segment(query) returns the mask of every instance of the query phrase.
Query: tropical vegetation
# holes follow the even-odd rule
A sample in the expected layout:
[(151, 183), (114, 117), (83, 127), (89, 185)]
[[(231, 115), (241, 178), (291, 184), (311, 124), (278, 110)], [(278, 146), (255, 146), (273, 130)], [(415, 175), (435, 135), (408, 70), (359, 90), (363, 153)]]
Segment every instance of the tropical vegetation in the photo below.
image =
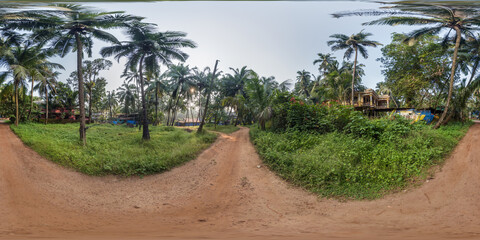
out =
[[(366, 10), (334, 14), (335, 17), (358, 16), (375, 16), (380, 18), (364, 25), (407, 25), (424, 26), (409, 33), (392, 33), (391, 43), (379, 43), (367, 28), (359, 32), (333, 34), (325, 45), (333, 51), (318, 53), (312, 63), (318, 71), (297, 70), (295, 79), (277, 79), (273, 76), (263, 76), (248, 66), (223, 66), (219, 60), (204, 68), (189, 65), (186, 50), (198, 46), (182, 31), (158, 31), (155, 24), (144, 22), (144, 18), (119, 12), (100, 12), (74, 4), (58, 4), (51, 10), (0, 11), (0, 66), (4, 71), (0, 75), (0, 115), (9, 117), (15, 123), (12, 129), (30, 146), (41, 154), (59, 163), (93, 175), (111, 174), (140, 175), (161, 172), (191, 159), (214, 140), (215, 135), (207, 131), (216, 131), (230, 134), (239, 129), (238, 125), (251, 125), (251, 137), (265, 163), (282, 177), (298, 185), (325, 196), (352, 198), (374, 198), (405, 187), (427, 175), (429, 167), (441, 163), (470, 126), (468, 119), (480, 108), (480, 9), (453, 6), (402, 3), (385, 10)], [(380, 95), (389, 95), (391, 100), (384, 113), (368, 117), (354, 105), (355, 93), (368, 90), (361, 80), (365, 77), (365, 63), (357, 56), (368, 57), (368, 47), (381, 47), (382, 57), (378, 59), (385, 79), (377, 84), (375, 91)], [(397, 108), (429, 109), (438, 115), (433, 124), (404, 119), (395, 114)], [(59, 79), (58, 72), (64, 67), (48, 60), (54, 56), (65, 56), (73, 52), (77, 55), (77, 69), (66, 79)], [(125, 61), (124, 71), (119, 74), (123, 81), (119, 88), (107, 91), (110, 80), (100, 76), (115, 63), (106, 58)], [(94, 38), (111, 44), (98, 52), (105, 58), (91, 59)], [(52, 123), (80, 122), (80, 130), (76, 133), (74, 124), (52, 125)], [(121, 29), (126, 37), (113, 36), (110, 29)], [(333, 55), (339, 50), (344, 51), (342, 60)], [(191, 132), (198, 126), (197, 133)]]

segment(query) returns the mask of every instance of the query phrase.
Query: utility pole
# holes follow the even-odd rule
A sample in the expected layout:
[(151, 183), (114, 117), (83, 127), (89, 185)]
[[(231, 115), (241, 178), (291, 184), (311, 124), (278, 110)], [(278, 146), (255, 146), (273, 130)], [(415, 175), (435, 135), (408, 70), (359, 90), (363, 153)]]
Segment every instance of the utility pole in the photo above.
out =
[(197, 131), (197, 133), (198, 133), (202, 132), (204, 124), (208, 109), (209, 102), (214, 81), (216, 77), (217, 66), (219, 61), (220, 60), (216, 60), (213, 72), (212, 78), (210, 84), (209, 89), (207, 89), (207, 97), (206, 101), (205, 108), (202, 119), (201, 123)]

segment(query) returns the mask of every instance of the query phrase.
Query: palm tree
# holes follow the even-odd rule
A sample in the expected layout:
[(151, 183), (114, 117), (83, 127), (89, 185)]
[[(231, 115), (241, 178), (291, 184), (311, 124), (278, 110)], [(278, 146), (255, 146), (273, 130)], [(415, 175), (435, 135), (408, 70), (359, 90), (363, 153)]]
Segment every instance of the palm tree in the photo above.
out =
[(207, 95), (206, 99), (205, 106), (203, 113), (202, 119), (200, 123), (198, 130), (197, 128), (197, 133), (201, 133), (203, 130), (203, 128), (205, 121), (206, 116), (208, 112), (209, 103), (212, 91), (215, 85), (215, 81), (218, 77), (220, 74), (220, 72), (217, 73), (217, 68), (219, 61), (220, 60), (216, 60), (213, 71), (212, 73), (208, 75), (208, 78), (210, 78), (210, 82), (207, 87), (206, 89)]
[(449, 30), (444, 37), (443, 43), (447, 43), (450, 39), (451, 30), (455, 31), (455, 45), (452, 60), (452, 64), (450, 78), (449, 89), (444, 111), (434, 128), (438, 128), (444, 120), (447, 114), (452, 97), (452, 93), (454, 86), (457, 64), (457, 59), (458, 53), (462, 39), (462, 35), (473, 37), (472, 30), (479, 30), (474, 26), (480, 26), (480, 13), (475, 8), (461, 7), (457, 7), (429, 4), (402, 4), (393, 7), (401, 11), (376, 11), (364, 11), (336, 14), (335, 17), (340, 17), (352, 15), (363, 16), (376, 16), (385, 15), (387, 16), (373, 21), (364, 23), (364, 25), (428, 25), (425, 27), (412, 31), (405, 40), (405, 42), (411, 42), (426, 34), (434, 35), (439, 34), (444, 30)]
[(272, 78), (261, 78), (255, 77), (250, 80), (246, 85), (246, 89), (250, 103), (253, 111), (262, 130), (266, 130), (266, 123), (272, 116), (273, 111), (272, 108), (272, 98), (275, 88), (273, 83), (272, 85)]
[(278, 89), (282, 92), (288, 92), (290, 88), (292, 85), (291, 81), (293, 80), (290, 79), (288, 79), (282, 82), (278, 85)]
[(117, 102), (115, 90), (110, 91), (112, 92), (108, 91), (107, 92), (107, 104), (109, 112), (110, 119), (114, 118), (113, 117), (113, 113), (112, 108), (115, 108), (117, 106), (118, 102)]
[(299, 94), (303, 94), (308, 100), (310, 97), (310, 92), (312, 80), (311, 79), (312, 75), (308, 71), (304, 70), (300, 71), (297, 71), (297, 76), (296, 78), (298, 85), (296, 86), (298, 89)]
[(83, 62), (83, 69), (85, 70), (84, 74), (86, 78), (85, 88), (86, 87), (87, 89), (89, 98), (88, 102), (89, 102), (88, 108), (89, 107), (88, 123), (90, 124), (91, 123), (92, 115), (92, 94), (94, 89), (97, 82), (97, 78), (101, 70), (107, 70), (112, 66), (112, 62), (106, 59), (100, 58), (94, 60), (93, 61), (87, 60)]
[(172, 95), (169, 102), (168, 106), (169, 112), (168, 111), (167, 125), (173, 126), (175, 121), (178, 106), (181, 95), (186, 96), (191, 88), (194, 86), (194, 78), (188, 65), (186, 66), (181, 64), (171, 66), (167, 74), (168, 77), (170, 77), (170, 87), (172, 90)]
[(158, 117), (158, 113), (159, 97), (161, 98), (166, 93), (167, 89), (167, 87), (164, 82), (166, 75), (165, 73), (161, 74), (160, 75), (157, 71), (153, 76), (153, 80), (149, 82), (146, 92), (152, 93), (152, 91), (155, 95), (155, 103), (154, 101), (155, 107), (155, 120), (154, 125), (158, 125), (159, 122)]
[(472, 81), (476, 75), (480, 62), (480, 34), (475, 35), (477, 36), (471, 37), (466, 41), (466, 47), (467, 55), (469, 62), (473, 62), (473, 64), (471, 67), (470, 73), (470, 77), (466, 85), (469, 85)]
[[(52, 63), (45, 59), (52, 54), (48, 50), (44, 50), (38, 45), (34, 45), (32, 41), (24, 41), (23, 44), (16, 42), (22, 38), (16, 38), (16, 40), (8, 39), (1, 41), (3, 46), (2, 49), (3, 53), (0, 59), (0, 67), (6, 67), (11, 70), (1, 73), (4, 79), (8, 74), (13, 77), (15, 96), (16, 114), (15, 125), (18, 126), (19, 118), (19, 98), (18, 90), (20, 86), (25, 86), (26, 84), (25, 80), (29, 77), (32, 79), (31, 100), (31, 106), (30, 113), (33, 108), (33, 85), (34, 79), (42, 79), (48, 70), (57, 68), (64, 69), (60, 64)], [(13, 45), (7, 48), (7, 44)]]
[(322, 74), (324, 77), (331, 64), (335, 61), (335, 57), (334, 57), (330, 54), (326, 54), (318, 53), (318, 59), (314, 60), (313, 65), (319, 64), (318, 68), (320, 73), (322, 73)]
[(367, 38), (373, 34), (370, 33), (366, 33), (362, 31), (356, 34), (353, 34), (349, 37), (343, 34), (336, 34), (329, 36), (336, 40), (331, 40), (327, 42), (328, 46), (331, 46), (332, 51), (342, 50), (346, 50), (344, 56), (345, 59), (350, 59), (353, 53), (355, 53), (354, 61), (353, 65), (351, 91), (351, 105), (354, 106), (354, 88), (356, 76), (356, 67), (357, 63), (358, 51), (364, 58), (368, 58), (368, 53), (365, 47), (376, 47), (381, 44), (375, 41), (368, 40)]
[(127, 31), (130, 41), (124, 41), (123, 44), (118, 44), (110, 47), (106, 47), (101, 50), (102, 57), (115, 55), (117, 60), (123, 57), (128, 58), (125, 71), (129, 70), (135, 70), (139, 73), (143, 114), (142, 113), (143, 123), (143, 131), (142, 140), (150, 140), (150, 135), (148, 130), (147, 111), (145, 98), (143, 70), (154, 72), (158, 70), (160, 64), (170, 65), (173, 60), (185, 61), (189, 56), (178, 48), (187, 47), (195, 48), (196, 44), (192, 41), (184, 38), (186, 34), (182, 32), (166, 31), (168, 32), (155, 32), (152, 25), (137, 21), (131, 24)]
[(36, 31), (36, 38), (51, 42), (53, 47), (59, 51), (60, 56), (64, 57), (70, 51), (77, 52), (77, 67), (79, 98), (79, 105), (81, 118), (80, 127), (80, 139), (86, 146), (85, 110), (83, 70), (82, 64), (84, 50), (90, 57), (92, 53), (92, 38), (112, 43), (119, 43), (116, 37), (101, 29), (111, 29), (123, 27), (129, 22), (133, 20), (139, 20), (142, 18), (121, 14), (124, 12), (97, 12), (93, 11), (88, 8), (72, 4), (58, 4), (54, 6), (63, 9), (62, 14), (53, 17), (49, 17), (44, 19), (40, 19), (39, 22), (47, 24), (49, 26)]
[(29, 111), (27, 119), (30, 119), (31, 114), (33, 110), (33, 98), (34, 84), (35, 80), (43, 81), (43, 78), (47, 77), (46, 75), (51, 74), (49, 70), (60, 69), (65, 69), (62, 65), (55, 63), (50, 62), (46, 59), (52, 56), (56, 53), (50, 49), (42, 49), (43, 45), (39, 44), (32, 46), (29, 44), (34, 44), (29, 40), (25, 47), (30, 54), (29, 63), (27, 64), (31, 67), (28, 70), (28, 74), (31, 80), (30, 111)]
[(239, 92), (245, 96), (244, 87), (246, 82), (247, 82), (253, 77), (253, 73), (254, 73), (251, 69), (247, 69), (247, 66), (244, 66), (240, 69), (235, 69), (231, 68), (229, 69), (233, 71), (233, 74), (228, 73), (225, 76), (222, 83), (225, 91), (225, 95), (228, 96), (234, 96)]
[(49, 102), (48, 94), (50, 89), (50, 92), (56, 92), (56, 86), (57, 84), (56, 79), (60, 73), (58, 72), (53, 72), (55, 73), (50, 73), (49, 75), (39, 79), (39, 81), (35, 87), (34, 86), (35, 90), (39, 91), (40, 96), (44, 96), (45, 98), (46, 107), (45, 114), (45, 124), (49, 123), (48, 122)]
[(195, 83), (196, 87), (196, 93), (198, 100), (198, 111), (197, 120), (199, 121), (202, 115), (202, 95), (204, 91), (205, 93), (207, 88), (208, 90), (208, 83), (210, 71), (210, 67), (206, 67), (202, 70), (197, 69), (199, 68), (193, 68), (193, 79)]
[(129, 114), (130, 113), (129, 108), (132, 104), (135, 109), (135, 101), (136, 97), (135, 93), (133, 89), (135, 89), (135, 85), (130, 84), (130, 85), (125, 82), (117, 89), (117, 94), (119, 101), (124, 103), (124, 106), (125, 114)]

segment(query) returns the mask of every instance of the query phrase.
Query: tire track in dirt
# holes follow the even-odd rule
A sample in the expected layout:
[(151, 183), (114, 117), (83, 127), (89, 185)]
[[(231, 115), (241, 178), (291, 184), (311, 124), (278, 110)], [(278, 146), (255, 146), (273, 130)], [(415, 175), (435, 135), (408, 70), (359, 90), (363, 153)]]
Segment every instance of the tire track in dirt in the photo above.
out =
[(480, 124), (472, 126), (435, 178), (417, 188), (391, 195), (379, 200), (342, 202), (320, 198), (284, 182), (264, 167), (249, 140), (248, 129), (244, 128), (230, 135), (222, 134), (216, 142), (196, 159), (165, 173), (150, 176), (126, 178), (112, 176), (102, 177), (90, 177), (59, 166), (43, 158), (27, 147), (12, 133), (7, 125), (0, 123), (0, 239), (56, 238), (61, 239), (194, 239), (198, 238), (215, 239), (305, 239), (336, 238), (371, 239), (440, 239), (445, 238), (480, 239)]

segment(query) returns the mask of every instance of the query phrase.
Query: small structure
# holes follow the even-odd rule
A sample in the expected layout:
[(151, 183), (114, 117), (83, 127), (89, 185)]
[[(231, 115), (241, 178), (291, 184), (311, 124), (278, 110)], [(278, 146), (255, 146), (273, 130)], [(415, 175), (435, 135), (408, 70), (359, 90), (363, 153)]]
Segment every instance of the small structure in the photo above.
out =
[[(67, 119), (74, 120), (79, 119), (79, 115), (77, 114), (76, 113), (74, 109), (58, 108), (56, 109), (49, 109), (49, 119), (56, 119), (58, 120), (63, 119)], [(41, 109), (40, 116), (41, 119), (45, 119), (46, 115), (46, 111), (45, 109)]]
[(367, 89), (363, 92), (356, 92), (354, 98), (354, 107), (357, 108), (367, 108), (380, 109), (389, 108), (390, 104), (390, 96), (388, 95), (379, 95), (372, 89)]
[(140, 118), (140, 114), (136, 113), (132, 113), (134, 114), (126, 114), (120, 115), (116, 118), (117, 119), (111, 122), (114, 124), (121, 124), (125, 123), (134, 126), (132, 125), (137, 125)]
[(176, 121), (175, 124), (175, 126), (199, 126), (200, 124), (200, 120), (195, 118), (184, 118), (184, 119)]

